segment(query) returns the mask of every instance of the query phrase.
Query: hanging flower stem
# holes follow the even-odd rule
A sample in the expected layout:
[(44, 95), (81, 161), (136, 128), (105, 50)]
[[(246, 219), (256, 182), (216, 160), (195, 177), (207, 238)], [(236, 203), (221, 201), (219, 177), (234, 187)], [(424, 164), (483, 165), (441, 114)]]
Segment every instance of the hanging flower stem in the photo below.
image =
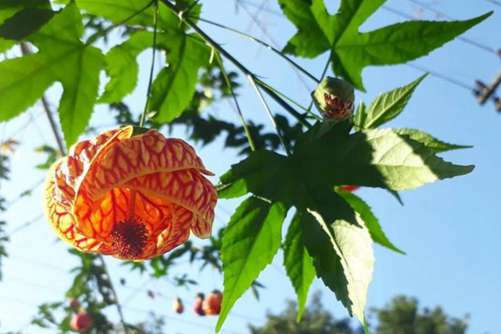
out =
[(157, 45), (158, 25), (158, 12), (159, 10), (158, 1), (154, 1), (155, 4), (154, 17), (153, 46), (151, 63), (149, 76), (147, 90), (146, 100), (144, 110), (141, 116), (139, 126), (142, 127), (144, 126), (150, 103), (152, 86), (154, 72), (156, 56)]
[[(331, 52), (325, 65), (321, 75), (320, 81), (322, 81), (325, 77), (329, 68), (330, 63), (331, 65), (331, 60), (333, 56), (333, 53)], [(314, 103), (313, 97), (308, 108), (307, 112), (310, 113)]]

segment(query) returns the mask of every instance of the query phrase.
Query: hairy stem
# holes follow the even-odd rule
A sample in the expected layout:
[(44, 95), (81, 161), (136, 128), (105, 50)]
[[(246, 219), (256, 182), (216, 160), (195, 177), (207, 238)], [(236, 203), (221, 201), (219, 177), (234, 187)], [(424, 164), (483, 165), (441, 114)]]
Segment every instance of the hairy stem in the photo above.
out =
[(152, 84), (154, 72), (156, 55), (157, 44), (158, 24), (158, 13), (159, 9), (158, 6), (158, 2), (155, 0), (154, 22), (153, 41), (153, 46), (151, 63), (149, 76), (147, 89), (146, 100), (144, 110), (141, 116), (139, 126), (143, 127), (146, 119), (146, 115), (148, 111), (151, 97)]

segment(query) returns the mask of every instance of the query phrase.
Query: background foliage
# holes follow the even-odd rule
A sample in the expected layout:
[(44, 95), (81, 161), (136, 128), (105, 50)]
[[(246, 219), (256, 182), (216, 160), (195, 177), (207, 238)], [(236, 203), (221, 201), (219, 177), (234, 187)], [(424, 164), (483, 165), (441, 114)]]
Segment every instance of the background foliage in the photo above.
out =
[[(188, 243), (169, 254), (145, 263), (125, 263), (129, 268), (158, 278), (170, 275), (168, 269), (184, 259), (200, 268), (211, 266), (223, 272), (225, 292), (222, 314), (217, 325), (219, 330), (235, 302), (249, 288), (258, 293), (258, 276), (282, 247), (285, 253), (284, 265), (298, 295), (300, 316), (305, 306), (308, 290), (315, 274), (332, 290), (349, 311), (365, 325), (366, 296), (373, 269), (372, 241), (402, 253), (388, 238), (368, 205), (360, 197), (342, 191), (337, 187), (349, 184), (386, 189), (398, 198), (397, 191), (415, 188), (430, 182), (469, 173), (474, 167), (457, 165), (445, 161), (437, 154), (466, 147), (446, 143), (416, 129), (377, 129), (382, 125), (398, 116), (423, 78), (381, 95), (368, 105), (360, 103), (352, 122), (332, 123), (322, 121), (321, 115), (310, 108), (301, 108), (259, 78), (197, 27), (201, 7), (193, 1), (124, 1), (120, 4), (81, 0), (55, 4), (48, 1), (6, 2), (0, 9), (0, 41), (4, 51), (19, 44), (21, 55), (0, 63), (0, 100), (4, 101), (0, 111), (0, 120), (7, 120), (17, 116), (42, 97), (51, 84), (60, 82), (63, 92), (58, 108), (60, 124), (67, 148), (85, 131), (94, 132), (89, 123), (95, 104), (108, 104), (117, 124), (138, 123), (138, 118), (122, 100), (135, 89), (138, 78), (137, 56), (146, 49), (155, 48), (162, 60), (162, 68), (157, 70), (145, 110), (148, 126), (168, 131), (178, 126), (186, 128), (189, 139), (207, 145), (222, 135), (226, 146), (239, 149), (244, 158), (221, 177), (220, 198), (246, 197), (232, 216), (224, 232), (217, 233), (209, 244), (200, 248)], [(343, 0), (338, 14), (330, 15), (321, 0), (290, 1), (280, 0), (283, 12), (298, 29), (281, 54), (285, 61), (291, 61), (284, 53), (311, 58), (330, 51), (329, 63), (335, 73), (363, 90), (362, 70), (365, 66), (401, 63), (427, 54), (486, 18), (488, 14), (470, 20), (451, 22), (406, 22), (363, 33), (358, 32), (358, 27), (382, 5), (384, 1)], [(231, 63), (257, 87), (284, 108), (282, 112), (271, 115), (276, 123), (276, 132), (267, 133), (264, 125), (245, 121), (240, 125), (203, 113), (207, 106), (220, 100), (230, 99), (238, 88), (239, 73), (225, 70), (226, 63)], [(97, 333), (114, 330), (102, 311), (109, 306), (120, 307), (104, 263), (94, 256), (73, 253), (82, 263), (74, 271), (75, 279), (66, 296), (79, 298), (96, 320)], [(42, 305), (35, 323), (41, 326), (56, 326), (62, 331), (68, 331), (69, 309), (63, 302)], [(122, 40), (105, 49), (102, 44), (113, 29), (122, 29)], [(47, 153), (47, 161), (37, 167), (45, 168), (62, 153), (44, 145), (39, 151)], [(189, 285), (195, 281), (187, 274), (171, 278), (180, 286)], [(281, 230), (288, 212), (294, 215), (286, 236), (282, 237)], [(99, 91), (102, 71), (108, 78), (103, 92)], [(54, 311), (65, 314), (63, 320), (55, 320)], [(7, 167), (0, 169), (6, 176)]]

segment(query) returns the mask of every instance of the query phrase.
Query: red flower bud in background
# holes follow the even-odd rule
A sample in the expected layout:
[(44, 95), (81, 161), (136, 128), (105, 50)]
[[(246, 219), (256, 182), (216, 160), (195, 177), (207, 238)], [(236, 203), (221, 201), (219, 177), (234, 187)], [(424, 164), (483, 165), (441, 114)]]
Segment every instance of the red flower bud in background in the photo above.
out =
[(70, 326), (72, 330), (79, 332), (85, 332), (89, 330), (92, 326), (93, 322), (91, 315), (84, 311), (80, 311), (79, 313), (73, 315), (70, 322)]
[(69, 307), (75, 312), (77, 312), (79, 310), (80, 306), (80, 302), (75, 298), (71, 298), (69, 301)]
[(178, 314), (182, 314), (184, 311), (184, 306), (181, 299), (177, 297), (176, 297), (173, 302), (172, 307), (173, 311)]
[(223, 295), (219, 290), (215, 290), (209, 294), (205, 299), (203, 302), (203, 311), (204, 311), (206, 315), (219, 315), (221, 308), (222, 301)]
[(198, 293), (196, 298), (193, 304), (193, 309), (194, 313), (200, 316), (205, 316), (205, 312), (203, 308), (203, 304), (204, 300), (205, 297), (203, 293)]

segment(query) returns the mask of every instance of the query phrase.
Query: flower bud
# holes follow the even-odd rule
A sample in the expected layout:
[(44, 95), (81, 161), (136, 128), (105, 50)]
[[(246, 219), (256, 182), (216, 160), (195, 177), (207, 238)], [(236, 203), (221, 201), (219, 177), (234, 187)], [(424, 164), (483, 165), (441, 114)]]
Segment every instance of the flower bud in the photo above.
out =
[(315, 104), (326, 120), (341, 122), (351, 117), (354, 107), (354, 89), (352, 85), (346, 81), (337, 78), (327, 77), (321, 82), (312, 94)]

